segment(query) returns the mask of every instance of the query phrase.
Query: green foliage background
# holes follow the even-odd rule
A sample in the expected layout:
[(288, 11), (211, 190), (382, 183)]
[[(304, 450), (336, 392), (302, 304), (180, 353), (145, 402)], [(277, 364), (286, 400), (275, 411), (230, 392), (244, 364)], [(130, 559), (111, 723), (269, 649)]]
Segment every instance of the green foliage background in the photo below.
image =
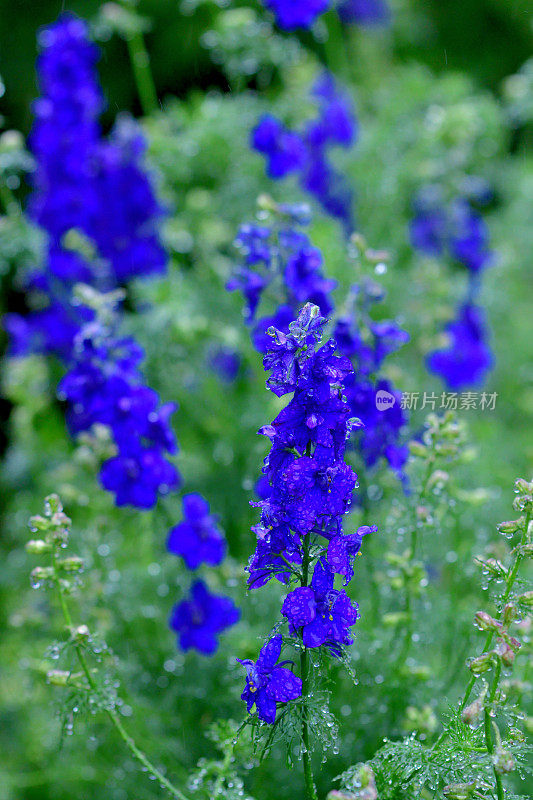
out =
[[(463, 659), (479, 650), (479, 635), (472, 626), (473, 613), (487, 601), (473, 557), (491, 546), (497, 553), (505, 546), (494, 530), (496, 522), (508, 516), (513, 478), (531, 476), (533, 459), (533, 342), (531, 314), (533, 68), (522, 66), (531, 53), (531, 21), (526, 0), (396, 1), (391, 31), (350, 30), (348, 41), (328, 49), (306, 35), (294, 39), (273, 31), (263, 10), (236, 12), (208, 2), (150, 0), (138, 7), (153, 25), (146, 38), (162, 108), (142, 122), (150, 142), (150, 163), (170, 212), (165, 235), (171, 259), (167, 278), (130, 287), (125, 325), (146, 348), (148, 383), (181, 406), (173, 421), (182, 447), (178, 460), (187, 491), (201, 491), (220, 516), (232, 554), (222, 568), (205, 573), (212, 587), (225, 587), (243, 609), (242, 622), (223, 637), (220, 650), (212, 660), (177, 651), (166, 619), (189, 581), (183, 565), (164, 551), (166, 530), (181, 517), (179, 496), (166, 498), (152, 514), (118, 510), (98, 486), (93, 448), (69, 440), (55, 392), (61, 366), (43, 358), (4, 361), (3, 379), (6, 443), (0, 488), (3, 517), (0, 570), (1, 673), (0, 694), (0, 800), (130, 799), (158, 797), (158, 788), (142, 776), (102, 718), (74, 714), (74, 735), (62, 734), (61, 716), (73, 711), (45, 682), (47, 646), (63, 632), (45, 597), (28, 586), (32, 559), (24, 552), (27, 518), (40, 510), (45, 493), (58, 491), (74, 524), (72, 547), (87, 559), (85, 586), (75, 601), (76, 617), (101, 633), (118, 658), (124, 719), (145, 747), (183, 788), (199, 757), (216, 752), (205, 733), (217, 718), (242, 720), (242, 673), (234, 658), (255, 657), (260, 643), (277, 618), (282, 589), (271, 585), (250, 596), (245, 593), (243, 567), (253, 547), (253, 488), (266, 448), (255, 431), (274, 416), (279, 403), (264, 390), (264, 373), (243, 326), (241, 300), (223, 289), (235, 256), (231, 243), (240, 222), (254, 218), (256, 197), (265, 192), (283, 202), (302, 199), (296, 184), (267, 180), (262, 158), (248, 149), (249, 130), (266, 110), (297, 126), (310, 115), (307, 90), (324, 60), (351, 86), (362, 132), (354, 149), (335, 158), (357, 189), (357, 225), (371, 247), (390, 251), (383, 316), (399, 316), (412, 341), (389, 362), (389, 373), (402, 391), (443, 391), (437, 379), (426, 373), (423, 360), (465, 289), (466, 276), (452, 264), (423, 258), (412, 250), (406, 237), (412, 196), (421, 185), (437, 178), (453, 190), (467, 174), (486, 178), (496, 190), (487, 218), (497, 259), (484, 278), (482, 301), (487, 309), (496, 364), (486, 390), (499, 394), (495, 411), (459, 411), (469, 442), (457, 467), (433, 528), (425, 532), (421, 551), (430, 584), (416, 606), (417, 641), (406, 676), (394, 659), (396, 630), (383, 626), (383, 612), (396, 612), (402, 604), (385, 553), (402, 551), (402, 533), (389, 516), (399, 504), (413, 518), (413, 502), (383, 469), (366, 477), (373, 501), (368, 515), (381, 526), (367, 558), (359, 558), (351, 592), (362, 608), (353, 662), (358, 684), (342, 668), (331, 668), (332, 707), (339, 719), (340, 745), (316, 771), (321, 796), (346, 766), (372, 757), (384, 738), (411, 732), (407, 708), (430, 708), (438, 719), (457, 700), (468, 678)], [(4, 129), (30, 129), (30, 101), (35, 95), (35, 29), (55, 18), (61, 4), (3, 3), (0, 19), (0, 71), (6, 86), (2, 109)], [(17, 217), (0, 219), (0, 270), (3, 310), (21, 307), (21, 276), (39, 254), (39, 243)], [(118, 110), (140, 111), (123, 40), (114, 35), (102, 44), (101, 79), (108, 102), (104, 123), (109, 126)], [(317, 213), (310, 235), (324, 253), (328, 274), (338, 279), (337, 301), (368, 268), (348, 258), (337, 223)], [(255, 797), (285, 800), (301, 796), (300, 772), (286, 767), (283, 746), (278, 746), (263, 765), (244, 774), (246, 791)], [(223, 386), (207, 365), (208, 352), (217, 342), (235, 346), (244, 356), (236, 383)], [(101, 3), (77, 2), (68, 7), (94, 21)], [(410, 423), (411, 437), (421, 429), (427, 411), (416, 411)], [(369, 564), (377, 580), (380, 608), (374, 608)], [(424, 742), (435, 733), (417, 727)], [(517, 780), (517, 789), (527, 796), (528, 784)], [(55, 695), (58, 717), (49, 707)]]

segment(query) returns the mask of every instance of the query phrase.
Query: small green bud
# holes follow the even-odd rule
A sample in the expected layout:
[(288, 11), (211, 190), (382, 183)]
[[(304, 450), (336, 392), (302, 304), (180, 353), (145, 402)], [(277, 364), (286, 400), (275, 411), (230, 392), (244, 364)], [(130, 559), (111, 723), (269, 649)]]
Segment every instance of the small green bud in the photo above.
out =
[(30, 517), (29, 524), (30, 529), (34, 532), (39, 531), (45, 531), (49, 530), (50, 526), (50, 521), (39, 515), (35, 515)]
[(502, 621), (504, 626), (508, 627), (515, 618), (516, 616), (516, 608), (511, 602), (505, 605), (503, 610)]
[(476, 782), (471, 782), (469, 783), (463, 783), (451, 784), (444, 787), (443, 792), (443, 796), (449, 800), (469, 800), (475, 796), (476, 788)]
[(527, 607), (533, 607), (533, 590), (524, 593), (518, 596), (517, 600), (521, 605), (525, 605)]
[(50, 552), (52, 549), (51, 545), (43, 540), (30, 540), (26, 543), (25, 548), (28, 553), (39, 555), (45, 553)]
[(468, 667), (474, 675), (479, 675), (484, 673), (491, 669), (493, 661), (494, 655), (492, 651), (484, 653), (468, 662)]
[(46, 675), (46, 679), (47, 683), (54, 685), (61, 686), (66, 686), (71, 678), (71, 673), (67, 671), (53, 669), (48, 671)]
[(55, 513), (63, 511), (63, 507), (60, 499), (58, 495), (54, 493), (46, 497), (44, 503), (45, 511), (45, 516), (50, 517)]
[(416, 457), (423, 458), (427, 456), (429, 452), (427, 447), (423, 444), (415, 440), (409, 441), (409, 449), (411, 454)]
[(517, 493), (524, 494), (528, 494), (533, 492), (533, 482), (529, 482), (522, 478), (518, 478), (515, 482), (514, 488)]
[(63, 559), (57, 561), (57, 567), (61, 569), (66, 572), (74, 573), (83, 570), (84, 566), (84, 562), (82, 558), (77, 556), (70, 556)]
[(497, 527), (498, 532), (504, 535), (510, 535), (521, 529), (521, 528), (524, 523), (524, 519), (522, 517), (516, 520), (505, 521), (498, 524)]
[(33, 584), (41, 581), (48, 580), (54, 578), (55, 573), (53, 567), (35, 567), (32, 571), (30, 575)]
[(515, 761), (511, 752), (505, 749), (500, 745), (498, 745), (495, 750), (492, 759), (495, 771), (499, 774), (504, 774), (512, 772), (515, 768)]
[(405, 624), (409, 619), (409, 613), (401, 611), (399, 612), (394, 612), (388, 613), (383, 615), (382, 621), (384, 626), (390, 628)]
[(482, 631), (488, 631), (499, 632), (503, 626), (499, 622), (492, 617), (485, 611), (478, 611), (475, 615), (474, 620), (474, 624)]
[(463, 709), (462, 714), (462, 719), (465, 724), (474, 728), (478, 726), (482, 719), (484, 711), (485, 699), (487, 691), (486, 686), (479, 697)]

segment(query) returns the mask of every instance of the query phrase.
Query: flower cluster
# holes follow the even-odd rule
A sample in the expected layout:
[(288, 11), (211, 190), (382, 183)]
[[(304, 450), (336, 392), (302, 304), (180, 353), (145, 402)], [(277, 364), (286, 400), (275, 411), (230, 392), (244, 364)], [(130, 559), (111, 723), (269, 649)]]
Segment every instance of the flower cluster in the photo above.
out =
[(144, 354), (138, 344), (131, 338), (117, 338), (110, 329), (97, 320), (84, 326), (76, 336), (70, 367), (58, 386), (58, 396), (68, 403), (67, 421), (70, 432), (74, 436), (99, 424), (107, 426), (111, 431), (117, 454), (102, 464), (100, 476), (103, 487), (114, 494), (117, 506), (130, 505), (144, 510), (156, 505), (158, 494), (164, 494), (178, 486), (180, 481), (176, 468), (165, 457), (165, 453), (177, 453), (177, 443), (168, 419), (177, 407), (172, 403), (161, 404), (157, 392), (145, 385), (139, 367)]
[(334, 0), (334, 3), (329, 0), (263, 0), (265, 6), (275, 15), (277, 25), (281, 28), (289, 31), (299, 28), (309, 29), (319, 17), (331, 7), (335, 8), (342, 22), (348, 24), (355, 23), (361, 25), (379, 25), (388, 22), (390, 12), (385, 0)]
[[(157, 393), (145, 385), (139, 367), (144, 351), (132, 340), (115, 336), (116, 318), (111, 326), (102, 323), (96, 310), (105, 293), (134, 277), (164, 271), (167, 258), (159, 240), (157, 225), (162, 213), (143, 165), (144, 139), (134, 122), (120, 119), (108, 140), (102, 139), (98, 119), (103, 103), (96, 75), (97, 48), (89, 41), (86, 23), (67, 13), (40, 33), (41, 55), (37, 66), (42, 94), (34, 105), (35, 121), (30, 140), (37, 164), (28, 212), (47, 233), (47, 252), (43, 270), (32, 275), (28, 286), (46, 298), (44, 307), (28, 315), (7, 315), (6, 326), (11, 336), (11, 354), (22, 355), (32, 351), (57, 353), (69, 369), (59, 385), (59, 396), (68, 403), (67, 422), (73, 436), (98, 424), (109, 427), (118, 453), (102, 464), (100, 475), (103, 486), (115, 495), (117, 505), (153, 508), (159, 495), (179, 486), (179, 475), (165, 455), (177, 453), (177, 443), (168, 421), (175, 405), (161, 405)], [(75, 300), (72, 289), (79, 283), (86, 284), (85, 295), (97, 301), (95, 306)]]
[[(196, 580), (190, 589), (189, 596), (175, 605), (169, 622), (170, 626), (178, 635), (181, 648), (186, 651), (193, 648), (205, 655), (212, 655), (218, 647), (217, 634), (236, 623), (240, 617), (240, 612), (231, 599), (211, 593), (202, 580)], [(215, 566), (222, 562), (226, 554), (226, 541), (215, 517), (210, 514), (209, 503), (199, 494), (190, 494), (183, 497), (183, 507), (184, 519), (170, 530), (167, 539), (167, 549), (173, 554), (182, 557), (188, 570), (196, 570), (203, 563)]]
[(291, 174), (298, 175), (301, 187), (314, 197), (325, 211), (341, 222), (346, 233), (350, 233), (354, 229), (353, 208), (353, 193), (343, 174), (336, 170), (329, 160), (329, 148), (336, 146), (347, 148), (354, 144), (357, 138), (357, 123), (352, 102), (347, 94), (339, 90), (332, 75), (325, 71), (312, 86), (311, 97), (318, 106), (318, 117), (307, 122), (300, 132), (292, 131), (272, 115), (264, 115), (252, 131), (251, 146), (267, 158), (267, 174), (272, 178), (279, 179)]
[[(363, 536), (373, 529), (367, 526), (350, 535), (344, 534), (342, 519), (350, 507), (357, 477), (343, 459), (350, 430), (349, 407), (343, 395), (343, 382), (353, 371), (348, 358), (335, 353), (336, 345), (333, 339), (320, 346), (325, 321), (316, 305), (309, 303), (304, 306), (295, 322), (291, 322), (288, 333), (270, 328), (271, 345), (264, 357), (264, 367), (271, 372), (266, 386), (279, 397), (292, 392), (292, 398), (271, 424), (260, 429), (259, 433), (271, 439), (271, 448), (263, 467), (264, 483), (263, 499), (257, 504), (261, 509), (261, 521), (254, 528), (258, 546), (248, 565), (248, 584), (251, 589), (264, 585), (273, 577), (288, 585), (294, 577), (300, 585), (290, 591), (283, 604), (282, 613), (288, 622), (290, 634), (300, 640), (305, 648), (325, 647), (334, 655), (339, 655), (342, 646), (352, 643), (350, 629), (357, 619), (358, 611), (343, 589), (334, 589), (334, 574), (342, 575), (346, 584), (352, 576), (354, 558), (359, 551)], [(301, 685), (280, 675), (280, 682), (289, 689), (286, 697), (282, 697), (276, 681), (263, 679), (265, 656), (262, 652), (255, 667), (247, 661), (247, 684), (242, 696), (250, 710), (255, 700), (258, 716), (271, 724), (275, 717), (275, 701), (293, 699)], [(267, 675), (279, 656), (280, 640), (273, 649), (276, 658), (267, 660)], [(261, 687), (265, 691), (258, 697), (253, 693)], [(308, 577), (314, 561), (312, 580)]]
[[(321, 252), (311, 244), (309, 238), (301, 229), (298, 223), (309, 224), (310, 218), (306, 206), (275, 206), (271, 225), (248, 224), (241, 226), (234, 243), (242, 255), (242, 261), (226, 285), (227, 290), (241, 290), (246, 302), (246, 318), (249, 325), (253, 325), (252, 332), (253, 343), (257, 350), (263, 353), (271, 347), (271, 338), (266, 331), (271, 325), (287, 332), (290, 323), (295, 317), (300, 306), (309, 301), (319, 307), (322, 314), (330, 314), (334, 307), (330, 294), (336, 287), (336, 281), (326, 278), (323, 273), (323, 258)], [(278, 298), (279, 305), (273, 315), (256, 319), (256, 313), (263, 297), (267, 293)]]
[(446, 326), (446, 333), (449, 339), (448, 347), (430, 353), (427, 359), (427, 366), (430, 371), (442, 377), (448, 387), (453, 390), (458, 390), (468, 386), (474, 386), (483, 384), (487, 372), (492, 368), (493, 358), (491, 351), (486, 342), (484, 315), (482, 309), (470, 302), (466, 302), (459, 307), (457, 317)]
[[(408, 456), (407, 444), (402, 443), (402, 433), (407, 421), (406, 413), (401, 407), (401, 396), (389, 380), (382, 376), (383, 363), (387, 356), (397, 350), (409, 341), (409, 334), (394, 321), (388, 320), (373, 321), (369, 312), (373, 304), (384, 300), (385, 294), (379, 285), (371, 280), (352, 286), (346, 312), (338, 318), (334, 334), (339, 351), (352, 360), (356, 372), (348, 376), (344, 383), (346, 399), (352, 416), (360, 419), (363, 424), (358, 433), (358, 449), (366, 466), (372, 468), (383, 457), (394, 471), (403, 481), (403, 468)], [(379, 397), (389, 398), (391, 402), (379, 405)]]
[(479, 273), (492, 262), (493, 254), (489, 247), (489, 232), (483, 217), (473, 206), (470, 198), (461, 196), (454, 199), (447, 205), (444, 201), (439, 187), (428, 186), (415, 197), (414, 206), (415, 215), (410, 224), (411, 242), (415, 248), (428, 255), (436, 257), (442, 256), (446, 253), (474, 274)]
[(447, 255), (467, 269), (469, 278), (467, 299), (459, 305), (455, 319), (448, 323), (445, 330), (449, 341), (447, 347), (428, 354), (427, 365), (429, 370), (439, 375), (449, 389), (459, 389), (482, 384), (493, 363), (493, 359), (487, 340), (486, 326), (482, 309), (475, 304), (475, 295), (479, 292), (481, 276), (484, 270), (493, 261), (494, 255), (489, 246), (489, 230), (483, 218), (473, 205), (484, 206), (491, 200), (490, 188), (482, 181), (471, 180), (464, 195), (457, 197), (447, 204), (444, 200), (440, 187), (428, 186), (415, 198), (414, 206), (415, 214), (410, 226), (411, 241), (414, 247), (429, 256), (440, 257)]
[(119, 119), (109, 140), (102, 139), (98, 118), (103, 102), (96, 74), (97, 48), (89, 41), (86, 23), (72, 15), (66, 13), (40, 34), (41, 53), (38, 64), (41, 95), (34, 104), (35, 123), (29, 140), (35, 159), (34, 190), (29, 201), (29, 214), (48, 236), (43, 269), (30, 275), (27, 289), (39, 294), (42, 308), (25, 316), (8, 314), (5, 323), (11, 339), (11, 351), (15, 356), (31, 352), (53, 352), (65, 360), (70, 357), (75, 336), (87, 319), (82, 310), (71, 306), (72, 287), (81, 281), (101, 291), (107, 291), (137, 276), (163, 272), (166, 267), (166, 255), (159, 240), (158, 227), (163, 210), (157, 201), (143, 163), (145, 144), (143, 136), (136, 124), (129, 119)]
[[(337, 282), (324, 276), (322, 255), (300, 228), (300, 224), (309, 224), (310, 218), (303, 207), (271, 206), (272, 213), (269, 224), (248, 224), (241, 227), (235, 243), (242, 255), (242, 261), (227, 285), (229, 290), (240, 289), (246, 300), (246, 317), (252, 329), (252, 340), (256, 349), (263, 354), (272, 347), (272, 339), (267, 330), (272, 326), (287, 335), (290, 324), (301, 304), (308, 302), (318, 306), (322, 315), (331, 315), (335, 307), (331, 295)], [(384, 360), (409, 340), (409, 335), (392, 320), (374, 321), (368, 313), (372, 305), (383, 300), (385, 296), (380, 286), (368, 281), (352, 288), (346, 309), (337, 319), (334, 334), (339, 352), (351, 360), (356, 370), (344, 379), (344, 388), (351, 415), (361, 420), (364, 426), (360, 431), (358, 445), (366, 467), (373, 467), (383, 457), (402, 480), (402, 469), (408, 454), (406, 446), (400, 440), (407, 421), (406, 413), (401, 407), (399, 393), (381, 373)], [(270, 298), (274, 297), (279, 304), (273, 313), (256, 319), (258, 306), (267, 290)], [(381, 394), (388, 395), (395, 400), (394, 404), (379, 407), (375, 399)]]

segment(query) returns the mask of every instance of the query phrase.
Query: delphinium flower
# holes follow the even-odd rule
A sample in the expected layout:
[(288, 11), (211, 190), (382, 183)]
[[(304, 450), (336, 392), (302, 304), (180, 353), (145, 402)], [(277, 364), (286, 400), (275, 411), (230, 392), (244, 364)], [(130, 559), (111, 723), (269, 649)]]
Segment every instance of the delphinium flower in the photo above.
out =
[(282, 635), (275, 635), (263, 645), (256, 662), (246, 659), (236, 659), (246, 668), (246, 686), (241, 698), (246, 702), (248, 712), (256, 705), (257, 716), (266, 723), (273, 724), (276, 718), (277, 702), (288, 702), (298, 698), (302, 692), (302, 680), (284, 665), (292, 662), (287, 661), (278, 663), (282, 646)]
[(440, 187), (428, 186), (416, 196), (414, 203), (415, 214), (410, 225), (411, 242), (415, 248), (428, 255), (438, 257), (447, 254), (468, 269), (471, 274), (477, 274), (493, 261), (493, 254), (489, 247), (489, 232), (483, 217), (474, 207), (467, 196), (457, 196), (450, 202), (446, 204)]
[(446, 326), (446, 333), (450, 343), (444, 348), (430, 353), (427, 358), (427, 366), (430, 371), (439, 375), (450, 389), (459, 390), (469, 386), (475, 386), (482, 385), (486, 376), (493, 363), (493, 357), (488, 342), (483, 310), (479, 307), (471, 303), (465, 303), (459, 307), (457, 317)]
[(209, 503), (199, 494), (190, 494), (183, 497), (183, 506), (184, 520), (170, 530), (167, 541), (167, 548), (171, 553), (182, 556), (188, 569), (192, 570), (197, 569), (200, 564), (205, 563), (212, 565), (218, 565), (223, 559), (226, 552), (226, 544), (224, 536), (218, 525), (216, 520), (209, 512)]
[[(341, 575), (346, 583), (351, 576), (353, 562), (359, 550), (363, 536), (376, 529), (367, 525), (353, 534), (344, 534), (343, 519), (350, 507), (357, 476), (343, 460), (351, 425), (350, 410), (343, 393), (343, 382), (353, 369), (347, 357), (336, 354), (335, 340), (320, 344), (326, 322), (317, 306), (307, 302), (287, 333), (270, 328), (271, 345), (264, 357), (264, 368), (271, 372), (266, 385), (276, 396), (293, 395), (271, 424), (260, 429), (259, 433), (270, 440), (271, 446), (263, 468), (266, 484), (262, 501), (253, 504), (261, 508), (261, 521), (253, 529), (257, 538), (257, 548), (248, 565), (248, 585), (253, 590), (275, 577), (290, 589), (282, 605), (282, 614), (288, 624), (288, 637), (277, 632), (262, 649), (257, 662), (245, 661), (247, 677), (242, 697), (250, 711), (255, 702), (258, 719), (271, 724), (276, 721), (276, 702), (287, 703), (303, 696), (295, 710), (301, 717), (302, 751), (308, 794), (314, 796), (310, 762), (309, 726), (311, 710), (309, 704), (309, 650), (318, 650), (337, 658), (352, 641), (351, 629), (358, 617), (358, 609), (343, 587), (334, 588), (335, 574)], [(300, 653), (300, 681), (287, 674), (286, 662), (276, 665), (283, 645), (291, 644)]]
[(339, 89), (332, 75), (326, 71), (320, 76), (311, 89), (311, 97), (318, 107), (317, 118), (308, 121), (300, 131), (292, 131), (272, 115), (264, 115), (253, 130), (251, 140), (252, 147), (267, 158), (266, 172), (271, 178), (279, 179), (291, 174), (297, 175), (301, 186), (314, 197), (326, 212), (339, 220), (348, 235), (354, 228), (353, 207), (353, 192), (345, 176), (332, 165), (329, 158), (329, 148), (337, 146), (349, 149), (357, 140), (357, 122), (352, 102), (347, 93)]
[[(39, 39), (42, 51), (37, 65), (41, 95), (34, 104), (35, 121), (29, 141), (37, 163), (28, 208), (31, 218), (45, 231), (47, 240), (42, 269), (31, 274), (27, 284), (28, 293), (39, 297), (39, 309), (26, 315), (6, 315), (5, 324), (11, 339), (11, 351), (15, 356), (31, 352), (52, 352), (68, 360), (75, 335), (88, 318), (85, 311), (71, 303), (72, 289), (80, 281), (102, 291), (107, 291), (135, 277), (163, 272), (166, 267), (166, 255), (159, 238), (158, 227), (163, 210), (157, 201), (143, 161), (145, 139), (134, 121), (120, 120), (108, 140), (102, 138), (98, 120), (103, 101), (96, 74), (97, 49), (89, 40), (87, 24), (71, 14), (62, 14), (56, 23), (41, 31)], [(72, 244), (72, 231), (77, 244)]]
[[(370, 314), (371, 307), (385, 299), (385, 293), (376, 282), (368, 280), (352, 287), (346, 311), (338, 317), (334, 333), (339, 351), (352, 360), (355, 372), (347, 377), (344, 384), (346, 398), (352, 416), (360, 419), (363, 424), (357, 433), (356, 446), (367, 468), (373, 468), (381, 459), (385, 460), (400, 479), (404, 478), (403, 468), (408, 456), (408, 448), (401, 438), (407, 422), (407, 414), (401, 407), (401, 396), (390, 381), (383, 376), (382, 369), (385, 359), (409, 341), (409, 335), (393, 320), (374, 321)], [(379, 397), (389, 398), (390, 402), (380, 406)]]
[(159, 494), (165, 494), (179, 485), (180, 479), (175, 466), (167, 460), (166, 453), (177, 453), (177, 444), (169, 420), (176, 407), (174, 403), (160, 404), (158, 393), (145, 385), (139, 366), (143, 356), (142, 348), (131, 338), (118, 338), (112, 329), (96, 320), (83, 327), (76, 337), (70, 368), (58, 386), (58, 396), (67, 402), (67, 422), (70, 431), (74, 436), (99, 424), (109, 428), (118, 453), (101, 464), (100, 477), (103, 487), (114, 494), (117, 506), (128, 505), (143, 509), (152, 508), (156, 503)]
[(232, 383), (237, 379), (241, 366), (241, 356), (233, 347), (222, 345), (210, 349), (208, 356), (208, 365), (224, 383)]
[[(263, 199), (272, 212), (268, 225), (247, 224), (240, 227), (235, 243), (243, 259), (226, 285), (228, 290), (241, 290), (246, 302), (245, 317), (251, 329), (253, 343), (257, 350), (264, 353), (271, 345), (271, 339), (266, 330), (272, 326), (288, 333), (289, 323), (294, 319), (300, 306), (307, 301), (316, 304), (324, 315), (330, 314), (334, 308), (331, 293), (336, 286), (336, 282), (324, 276), (322, 255), (301, 228), (310, 222), (310, 216), (306, 208), (301, 206), (277, 206), (269, 200)], [(272, 299), (275, 304), (273, 313), (257, 319), (257, 312), (263, 298), (272, 305)]]
[[(169, 622), (170, 627), (178, 633), (178, 644), (184, 650), (194, 649), (204, 655), (213, 655), (218, 647), (217, 634), (236, 623), (240, 617), (240, 612), (231, 599), (224, 596), (215, 595), (210, 592), (203, 580), (196, 578), (189, 590), (188, 595), (174, 606)], [(211, 566), (219, 565), (225, 557), (227, 549), (226, 540), (216, 517), (210, 513), (209, 503), (200, 495), (195, 493), (183, 496), (183, 520), (170, 529), (167, 539), (167, 549), (171, 554), (182, 557), (188, 570), (195, 571), (204, 564)]]
[(309, 29), (324, 12), (331, 8), (336, 10), (342, 22), (348, 24), (355, 23), (361, 25), (375, 25), (387, 23), (389, 16), (389, 10), (385, 0), (263, 0), (264, 6), (275, 15), (277, 25), (284, 30), (290, 31), (300, 28)]
[(217, 636), (227, 628), (235, 624), (240, 619), (240, 612), (231, 599), (211, 593), (203, 581), (197, 579), (192, 585), (189, 596), (174, 607), (170, 621), (170, 626), (178, 635), (179, 644), (182, 650), (195, 649), (206, 656), (214, 654), (218, 646)]
[(467, 299), (458, 306), (456, 317), (446, 325), (445, 332), (449, 340), (449, 346), (429, 354), (426, 361), (429, 370), (440, 376), (448, 388), (453, 390), (482, 385), (493, 364), (493, 358), (489, 347), (483, 311), (476, 303), (484, 270), (495, 258), (489, 246), (489, 230), (483, 218), (473, 205), (474, 200), (478, 205), (486, 205), (491, 199), (490, 188), (482, 181), (470, 179), (464, 183), (465, 193), (446, 203), (441, 188), (437, 186), (427, 186), (415, 199), (415, 216), (411, 222), (410, 231), (413, 246), (426, 254), (437, 258), (447, 256), (464, 266), (468, 273)]

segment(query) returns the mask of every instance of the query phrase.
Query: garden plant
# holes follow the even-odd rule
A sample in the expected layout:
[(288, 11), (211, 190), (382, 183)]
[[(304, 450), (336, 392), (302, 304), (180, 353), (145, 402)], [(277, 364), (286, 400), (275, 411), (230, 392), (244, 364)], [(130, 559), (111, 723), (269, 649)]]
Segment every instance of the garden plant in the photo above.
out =
[(0, 800), (294, 800), (527, 800), (533, 796), (532, 614), (533, 502), (533, 327), (531, 323), (533, 227), (533, 17), (527, 0), (148, 0), (47, 2), (5, 4), (0, 25), (0, 183), (1, 379), (0, 745)]

